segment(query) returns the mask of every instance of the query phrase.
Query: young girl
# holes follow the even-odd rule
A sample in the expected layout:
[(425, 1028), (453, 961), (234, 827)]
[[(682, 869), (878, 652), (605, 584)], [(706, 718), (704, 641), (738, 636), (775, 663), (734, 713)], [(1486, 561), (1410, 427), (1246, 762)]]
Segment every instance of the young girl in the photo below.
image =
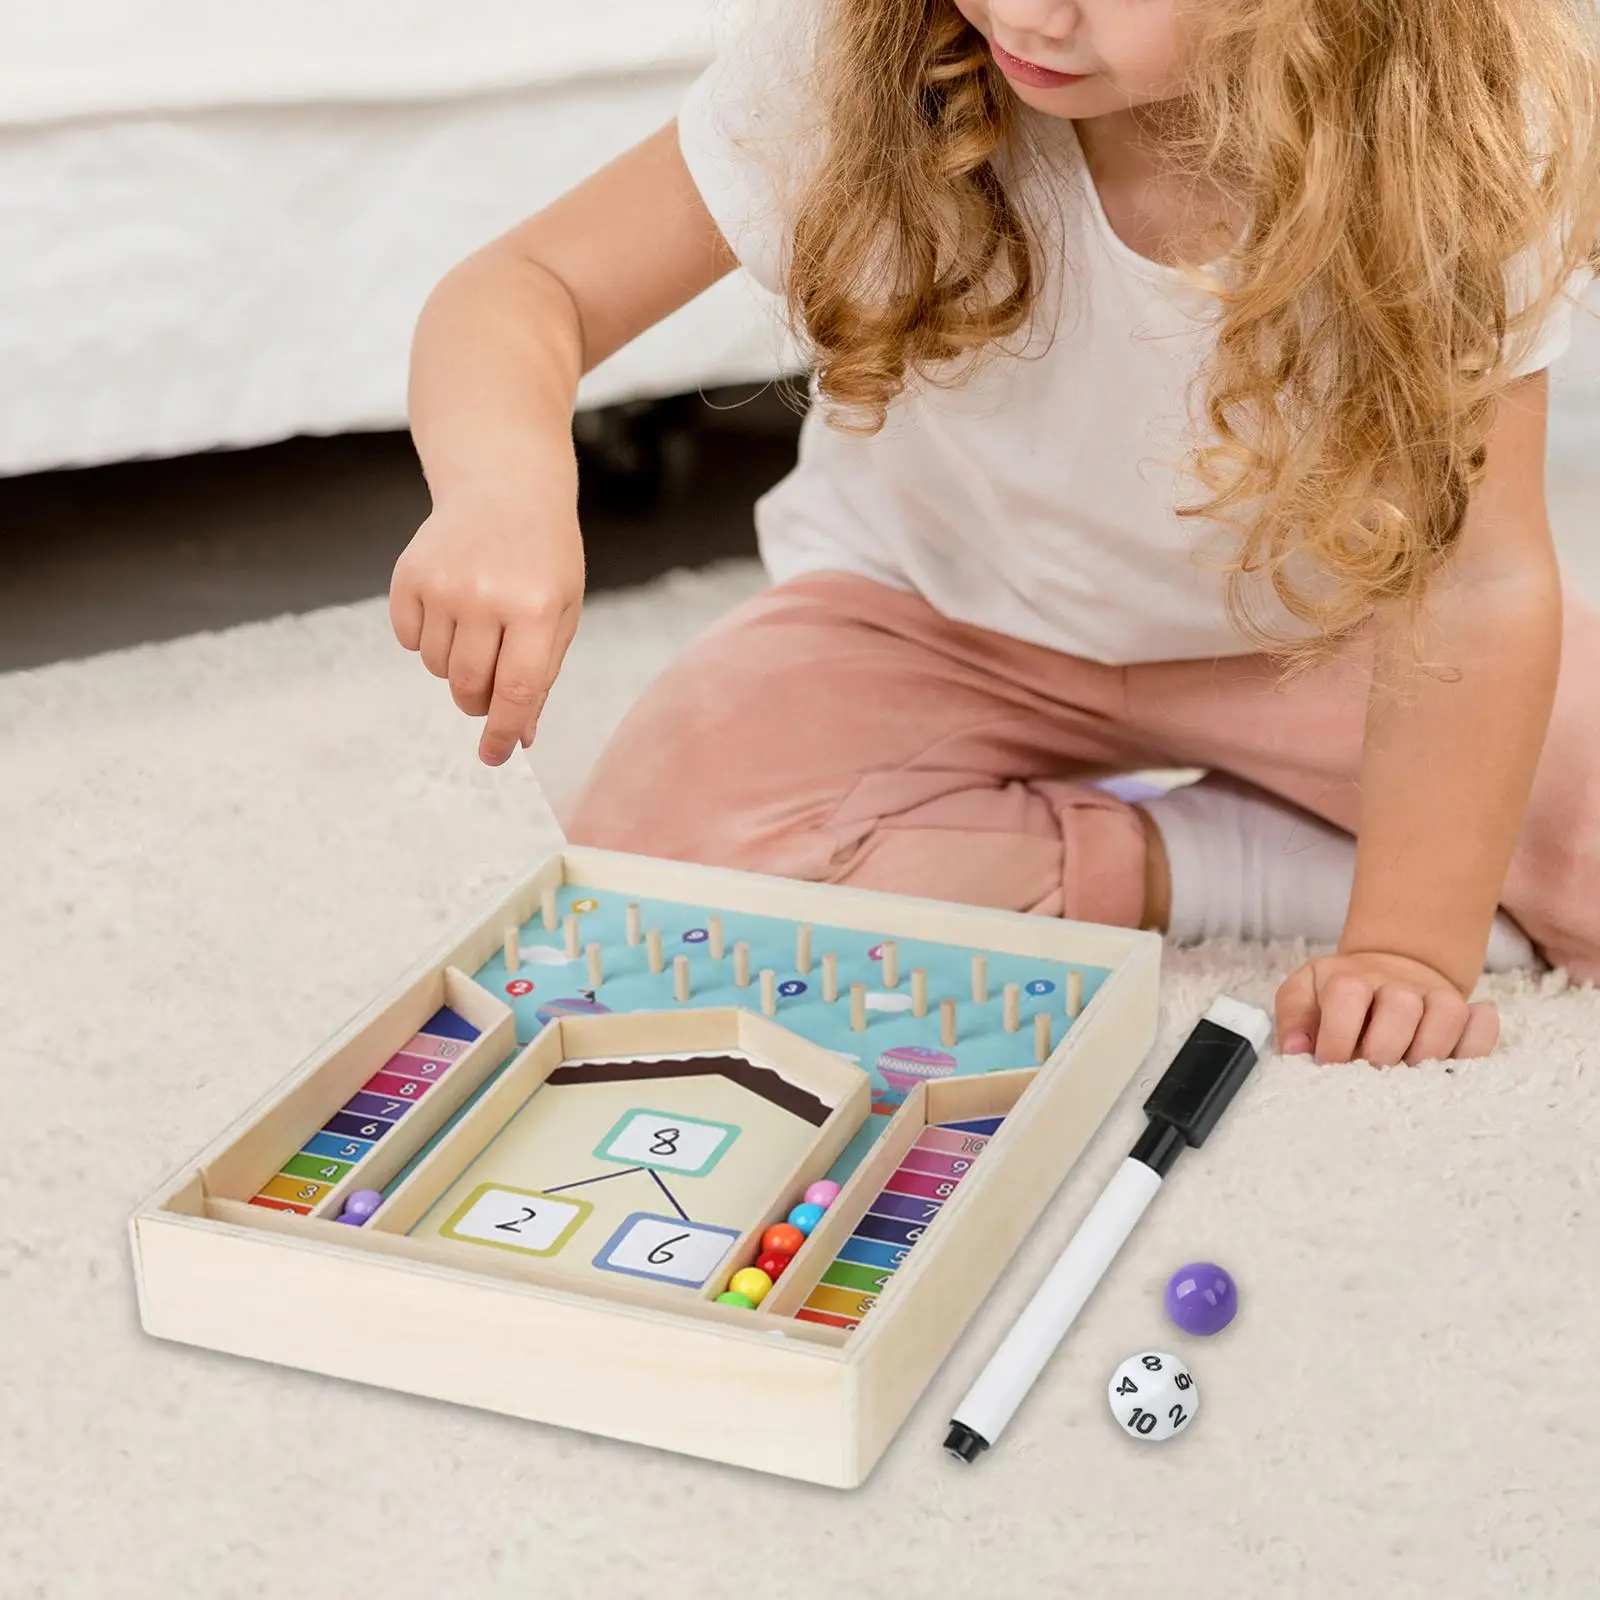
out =
[[(615, 735), (570, 823), (575, 842), (1200, 936), (1301, 937), (1337, 945), (1284, 980), (1276, 1009), (1282, 1049), (1386, 1064), (1491, 1051), (1498, 1019), (1467, 998), (1482, 967), (1544, 958), (1583, 980), (1600, 976), (1600, 617), (1562, 592), (1542, 492), (1547, 367), (1569, 336), (1563, 291), (1591, 261), (1600, 224), (1599, 80), (1584, 0), (785, 0), (782, 20), (756, 21), (691, 90), (678, 121), (452, 272), (423, 313), (414, 352), (413, 421), (435, 508), (395, 570), (394, 629), (484, 728), (481, 758), (499, 764), (531, 737), (576, 625), (584, 580), (569, 419), (580, 374), (739, 265), (784, 297), (815, 373), (798, 466), (757, 511), (771, 589), (724, 620), (659, 679)], [(1106, 779), (1158, 766), (1206, 769), (1202, 783), (1153, 798)]]

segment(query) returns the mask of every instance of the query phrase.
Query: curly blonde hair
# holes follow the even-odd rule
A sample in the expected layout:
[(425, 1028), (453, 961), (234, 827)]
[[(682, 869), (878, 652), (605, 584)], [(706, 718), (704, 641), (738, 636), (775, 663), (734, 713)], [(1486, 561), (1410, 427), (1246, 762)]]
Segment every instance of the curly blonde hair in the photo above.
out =
[[(1220, 522), (1238, 534), (1228, 582), (1230, 612), (1246, 638), (1294, 657), (1344, 635), (1385, 606), (1418, 612), (1427, 587), (1459, 541), (1469, 495), (1482, 474), (1495, 399), (1510, 386), (1512, 366), (1577, 271), (1600, 266), (1600, 73), (1590, 0), (1205, 0), (1191, 78), (1180, 101), (1149, 108), (1143, 120), (1169, 167), (1235, 204), (1249, 222), (1207, 269), (1185, 264), (1218, 300), (1214, 354), (1202, 378), (1204, 431), (1188, 464), (1206, 497), (1180, 514)], [(876, 433), (891, 402), (913, 382), (948, 386), (1029, 325), (1043, 279), (1040, 234), (1003, 178), (1028, 140), (1025, 115), (978, 33), (947, 0), (827, 0), (816, 48), (823, 137), (818, 162), (797, 195), (786, 287), (791, 317), (834, 427)], [(1263, 582), (1315, 637), (1308, 648), (1274, 636), (1250, 611), (1249, 597)], [(1528, 263), (1526, 293), (1508, 291), (1508, 266)]]

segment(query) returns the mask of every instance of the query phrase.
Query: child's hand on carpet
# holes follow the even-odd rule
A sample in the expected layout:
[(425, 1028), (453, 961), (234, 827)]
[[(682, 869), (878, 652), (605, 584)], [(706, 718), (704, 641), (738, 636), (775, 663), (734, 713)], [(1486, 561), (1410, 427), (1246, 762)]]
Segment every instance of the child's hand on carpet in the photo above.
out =
[(458, 493), (438, 502), (397, 563), (390, 588), (390, 615), (396, 636), (405, 649), (418, 651), (431, 674), (449, 681), (454, 702), (466, 715), (486, 718), (478, 753), (485, 765), (501, 766), (520, 745), (531, 745), (546, 700), (575, 633), (584, 591), (584, 557), (575, 511), (559, 500), (553, 507), (532, 492)]
[(1471, 1004), (1445, 976), (1420, 961), (1381, 952), (1356, 952), (1314, 959), (1292, 973), (1281, 985), (1276, 996), (1276, 1025), (1280, 1050), (1287, 1055), (1312, 1053), (1320, 1064), (1363, 1059), (1380, 1067), (1438, 1059), (1478, 1057), (1491, 1053), (1498, 1039), (1499, 1019), (1493, 1004)]

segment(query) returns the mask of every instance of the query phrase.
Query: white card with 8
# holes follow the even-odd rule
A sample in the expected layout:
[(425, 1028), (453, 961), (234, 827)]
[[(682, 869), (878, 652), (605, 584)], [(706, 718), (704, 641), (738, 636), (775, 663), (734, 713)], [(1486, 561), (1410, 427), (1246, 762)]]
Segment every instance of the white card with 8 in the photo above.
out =
[(1190, 1372), (1179, 1358), (1163, 1352), (1142, 1352), (1126, 1359), (1115, 1371), (1107, 1388), (1111, 1410), (1124, 1431), (1134, 1438), (1156, 1442), (1167, 1440), (1186, 1430), (1198, 1412), (1199, 1391)]

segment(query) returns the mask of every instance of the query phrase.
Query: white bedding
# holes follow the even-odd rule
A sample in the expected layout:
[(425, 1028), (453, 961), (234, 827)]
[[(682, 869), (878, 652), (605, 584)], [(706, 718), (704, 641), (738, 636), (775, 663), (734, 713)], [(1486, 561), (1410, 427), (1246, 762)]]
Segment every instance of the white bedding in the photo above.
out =
[[(426, 291), (454, 261), (667, 121), (710, 47), (711, 0), (198, 0), (93, 0), (94, 9), (61, 0), (0, 0), (0, 474), (255, 443), (288, 435), (403, 426), (408, 334)], [(580, 401), (588, 406), (766, 378), (793, 362), (772, 301), (734, 278), (663, 324), (586, 379)]]
[(687, 69), (704, 60), (720, 0), (0, 0), (0, 123), (29, 124), (64, 118), (288, 103), (393, 101), (458, 97), (637, 71)]

